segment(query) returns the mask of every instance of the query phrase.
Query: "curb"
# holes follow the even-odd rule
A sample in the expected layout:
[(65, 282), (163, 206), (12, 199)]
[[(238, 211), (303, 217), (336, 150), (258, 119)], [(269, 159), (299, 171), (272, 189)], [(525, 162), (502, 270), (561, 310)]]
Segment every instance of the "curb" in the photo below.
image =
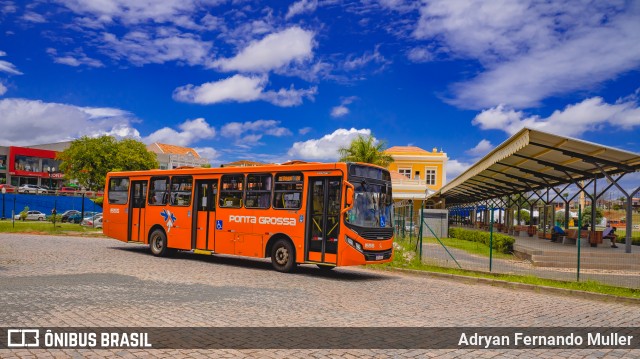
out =
[(502, 280), (467, 276), (454, 274), (443, 273), (423, 271), (399, 268), (389, 268), (384, 270), (399, 272), (421, 276), (425, 276), (440, 279), (447, 279), (468, 284), (478, 284), (489, 285), (511, 289), (519, 289), (537, 292), (549, 293), (553, 294), (607, 302), (630, 304), (636, 305), (640, 305), (640, 298), (623, 297), (607, 294), (589, 292), (571, 289), (560, 288), (545, 286), (506, 281)]

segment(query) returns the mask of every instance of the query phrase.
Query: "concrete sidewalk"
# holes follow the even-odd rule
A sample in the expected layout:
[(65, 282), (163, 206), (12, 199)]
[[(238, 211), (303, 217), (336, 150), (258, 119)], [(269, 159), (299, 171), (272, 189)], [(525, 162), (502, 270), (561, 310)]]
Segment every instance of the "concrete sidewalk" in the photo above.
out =
[[(506, 274), (531, 275), (542, 278), (571, 281), (577, 281), (577, 247), (555, 243), (546, 240), (528, 237), (515, 237), (514, 249), (518, 254), (511, 259), (493, 259), (490, 272)], [(625, 253), (623, 248), (599, 247), (580, 247), (580, 281), (593, 280), (605, 284), (634, 288), (640, 288), (640, 253)], [(468, 253), (462, 250), (454, 248), (447, 248), (463, 269), (489, 272), (489, 257)], [(440, 244), (423, 244), (423, 263), (457, 268), (455, 261), (451, 258)]]

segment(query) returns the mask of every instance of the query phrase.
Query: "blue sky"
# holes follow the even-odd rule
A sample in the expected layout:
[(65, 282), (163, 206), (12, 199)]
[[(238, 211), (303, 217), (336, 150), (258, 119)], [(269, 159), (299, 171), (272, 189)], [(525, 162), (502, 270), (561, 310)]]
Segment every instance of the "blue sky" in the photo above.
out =
[(449, 156), (448, 176), (449, 180), (525, 125), (640, 153), (640, 71), (640, 3), (636, 1), (434, 1), (372, 0), (358, 1), (312, 0), (267, 2), (211, 0), (80, 0), (24, 1), (0, 0), (0, 145), (26, 145), (64, 141), (84, 135), (110, 134), (193, 147), (215, 164), (242, 159), (275, 162), (297, 159), (328, 161), (337, 159), (336, 150), (359, 134), (372, 134), (389, 145), (407, 145), (443, 149)]

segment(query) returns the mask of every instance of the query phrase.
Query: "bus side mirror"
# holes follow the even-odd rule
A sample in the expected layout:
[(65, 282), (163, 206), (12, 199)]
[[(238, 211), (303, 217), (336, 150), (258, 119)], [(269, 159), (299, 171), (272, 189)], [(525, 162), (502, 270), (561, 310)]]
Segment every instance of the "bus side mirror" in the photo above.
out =
[(351, 206), (353, 205), (354, 191), (352, 187), (347, 187), (346, 190), (346, 202), (347, 206)]

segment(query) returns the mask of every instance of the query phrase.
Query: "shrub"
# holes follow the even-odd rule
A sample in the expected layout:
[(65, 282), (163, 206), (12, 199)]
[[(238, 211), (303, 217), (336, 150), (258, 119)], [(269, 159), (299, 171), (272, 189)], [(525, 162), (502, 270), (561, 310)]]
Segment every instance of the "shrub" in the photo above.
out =
[[(449, 237), (474, 242), (482, 243), (488, 246), (490, 245), (490, 233), (482, 231), (459, 228), (449, 228)], [(493, 249), (505, 253), (511, 253), (513, 250), (513, 246), (515, 239), (506, 235), (493, 232)]]
[(28, 213), (29, 212), (29, 208), (30, 207), (26, 206), (24, 208), (19, 214), (21, 220), (25, 221)]
[(98, 206), (103, 207), (104, 197), (98, 197), (94, 199), (93, 198), (93, 202)]

